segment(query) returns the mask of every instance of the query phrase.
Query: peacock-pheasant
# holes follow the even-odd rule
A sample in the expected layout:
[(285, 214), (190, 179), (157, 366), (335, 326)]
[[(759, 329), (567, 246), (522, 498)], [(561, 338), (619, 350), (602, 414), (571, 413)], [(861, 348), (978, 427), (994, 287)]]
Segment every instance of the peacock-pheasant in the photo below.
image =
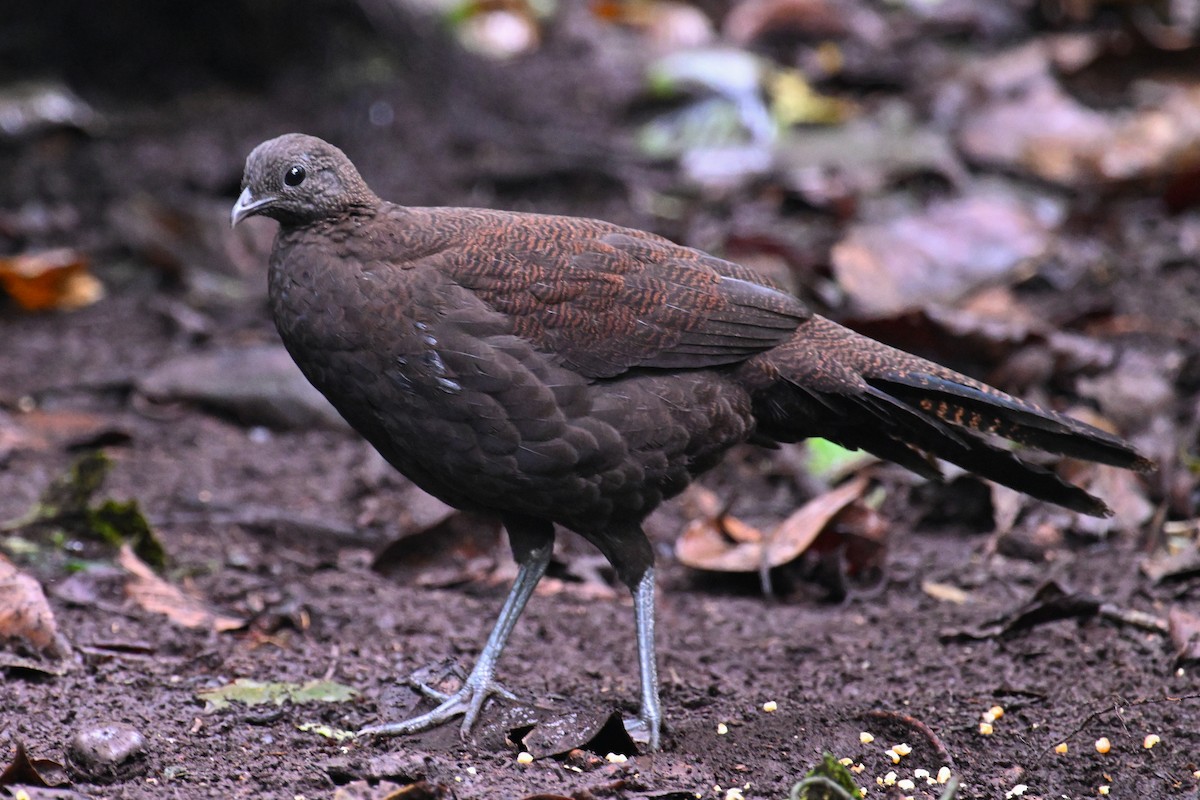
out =
[(998, 436), (1043, 451), (1144, 471), (1153, 465), (1119, 438), (848, 330), (816, 314), (754, 271), (648, 233), (588, 219), (459, 208), (409, 208), (378, 199), (340, 149), (310, 135), (290, 134), (265, 142), (250, 153), (232, 222), (262, 214), (281, 223), (270, 260), (270, 305), (283, 342), (306, 376), (394, 467), (432, 495), (456, 507), (495, 515), (504, 522), (520, 572), (485, 647), (462, 689), (420, 717), (368, 727), (367, 733), (401, 735), (461, 716), (467, 734), (488, 697), (501, 691), (493, 674), (508, 635), (549, 562), (556, 523), (595, 543), (633, 593), (641, 688), (641, 712), (630, 728), (657, 749), (661, 724), (654, 646), (654, 555), (641, 527), (645, 517), (739, 442), (791, 442), (817, 435), (937, 477), (936, 457), (1022, 492), (1090, 515), (1108, 514), (1105, 503), (990, 441)]

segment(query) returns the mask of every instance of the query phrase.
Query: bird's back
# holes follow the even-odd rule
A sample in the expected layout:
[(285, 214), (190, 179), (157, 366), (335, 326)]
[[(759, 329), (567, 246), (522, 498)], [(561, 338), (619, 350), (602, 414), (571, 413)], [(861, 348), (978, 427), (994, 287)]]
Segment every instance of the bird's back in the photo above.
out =
[[(657, 328), (640, 322), (673, 299), (682, 304), (705, 292), (720, 261), (653, 236), (596, 221), (462, 209), (411, 209), (385, 205), (377, 215), (362, 215), (338, 226), (355, 234), (340, 237), (323, 225), (283, 230), (271, 259), (271, 307), (284, 342), (306, 375), (365, 438), (410, 479), (452, 505), (500, 513), (519, 513), (553, 520), (583, 532), (641, 518), (752, 431), (751, 397), (713, 360), (731, 362), (789, 334), (803, 308), (760, 281), (742, 288), (748, 303), (777, 304), (782, 310), (750, 308), (773, 325), (745, 342), (731, 336), (708, 347), (699, 342), (696, 369), (641, 366), (669, 346), (670, 320)], [(663, 250), (676, 256), (659, 266)], [(630, 293), (642, 307), (619, 299)]]

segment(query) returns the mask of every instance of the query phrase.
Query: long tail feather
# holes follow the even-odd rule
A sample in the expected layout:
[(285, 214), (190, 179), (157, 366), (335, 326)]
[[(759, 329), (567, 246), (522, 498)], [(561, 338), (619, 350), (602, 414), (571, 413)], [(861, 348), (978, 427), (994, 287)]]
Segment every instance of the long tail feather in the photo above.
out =
[(783, 442), (821, 435), (848, 447), (862, 449), (930, 477), (938, 474), (929, 457), (940, 458), (1016, 490), (1083, 513), (1101, 516), (1111, 513), (1101, 500), (999, 445), (993, 437), (1050, 453), (1139, 470), (1153, 469), (1153, 464), (1122, 439), (1072, 418), (1015, 398), (972, 378), (882, 344), (817, 316), (802, 325), (793, 339), (769, 351), (742, 373), (754, 394), (760, 432)]

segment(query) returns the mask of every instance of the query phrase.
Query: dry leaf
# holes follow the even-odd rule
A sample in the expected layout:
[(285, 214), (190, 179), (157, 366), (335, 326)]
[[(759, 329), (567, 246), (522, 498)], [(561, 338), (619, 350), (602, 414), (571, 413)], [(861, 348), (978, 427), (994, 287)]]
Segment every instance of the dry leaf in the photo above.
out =
[(853, 31), (865, 30), (866, 34), (875, 35), (883, 29), (884, 23), (876, 13), (856, 4), (846, 4), (824, 0), (749, 0), (732, 4), (723, 24), (723, 33), (729, 40), (739, 44), (748, 44), (770, 34), (784, 32), (791, 37), (800, 32), (816, 39), (835, 39), (847, 36)]
[(1015, 280), (1019, 271), (1046, 251), (1054, 221), (1017, 200), (999, 195), (970, 197), (934, 203), (922, 212), (881, 222), (855, 226), (832, 250), (832, 262), (839, 284), (846, 290), (860, 315), (883, 316), (940, 303), (950, 304), (985, 285)]
[(126, 593), (145, 610), (167, 616), (172, 622), (188, 628), (210, 628), (218, 632), (234, 630), (244, 627), (246, 623), (244, 619), (218, 614), (209, 609), (198, 599), (185, 595), (181, 590), (162, 579), (144, 562), (135, 555), (129, 545), (122, 545), (118, 562), (131, 575), (131, 579), (126, 585)]
[(1169, 635), (1176, 652), (1175, 660), (1176, 664), (1193, 663), (1200, 659), (1200, 617), (1174, 606), (1168, 610), (1168, 623)]
[(847, 576), (861, 576), (882, 570), (884, 563), (885, 547), (890, 529), (889, 521), (875, 508), (856, 497), (833, 515), (812, 547), (826, 554), (835, 554), (840, 563), (839, 569)]
[(777, 566), (794, 560), (809, 547), (834, 516), (863, 495), (869, 483), (867, 476), (860, 476), (811, 500), (787, 518), (768, 537), (768, 561), (771, 566)]
[(649, 46), (656, 50), (670, 50), (704, 46), (716, 38), (713, 24), (705, 13), (694, 6), (674, 0), (656, 0), (632, 3), (619, 0), (594, 0), (590, 5), (591, 14), (603, 21), (636, 29), (645, 37)]
[(836, 514), (863, 494), (869, 482), (864, 475), (812, 499), (787, 518), (772, 532), (765, 534), (729, 516), (719, 518), (709, 515), (691, 522), (676, 543), (676, 554), (681, 563), (694, 568), (726, 572), (758, 572), (765, 562), (768, 567), (774, 567), (791, 562), (807, 549)]
[(31, 576), (21, 572), (8, 560), (0, 555), (0, 639), (20, 639), (39, 651), (55, 658), (65, 658), (70, 647), (59, 634), (55, 618), (39, 582)]
[(981, 107), (966, 115), (959, 135), (961, 150), (972, 160), (983, 164), (1021, 169), (1044, 180), (1068, 186), (1080, 187), (1146, 180), (1184, 174), (1196, 168), (1198, 161), (1195, 143), (1200, 133), (1200, 85), (1146, 82), (1138, 91), (1139, 106), (1132, 110), (1107, 113), (1086, 106), (1060, 85), (1050, 69), (1045, 52), (1028, 46), (1001, 58), (1027, 56), (1033, 60), (1016, 84), (982, 87), (993, 94)]
[(59, 310), (72, 310), (92, 304), (104, 296), (103, 285), (87, 271), (88, 265), (87, 258), (77, 251), (67, 248), (59, 248), (0, 259), (0, 285), (21, 308), (30, 311)]
[(71, 409), (59, 409), (53, 410), (35, 409), (21, 414), (12, 420), (24, 430), (28, 447), (42, 449), (51, 446), (58, 446), (70, 449), (97, 443), (109, 444), (129, 441), (132, 435), (112, 420), (111, 416)]
[(443, 588), (484, 579), (496, 566), (496, 554), (502, 542), (500, 525), (493, 519), (465, 512), (453, 511), (450, 515), (423, 530), (415, 531), (388, 544), (372, 560), (372, 569), (405, 585), (415, 585), (433, 588)]
[[(12, 795), (18, 798), (26, 787), (49, 788), (69, 785), (70, 780), (62, 763), (49, 759), (29, 757), (22, 742), (17, 741), (13, 760), (0, 773), (0, 787), (23, 787)], [(34, 794), (25, 790), (23, 796), (30, 797), (48, 795)], [(79, 796), (72, 793), (71, 797)]]

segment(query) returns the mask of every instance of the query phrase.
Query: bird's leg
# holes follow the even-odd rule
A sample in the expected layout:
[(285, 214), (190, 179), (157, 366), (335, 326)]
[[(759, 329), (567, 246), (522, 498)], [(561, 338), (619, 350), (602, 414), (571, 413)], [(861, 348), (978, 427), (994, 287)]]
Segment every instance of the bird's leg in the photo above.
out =
[(512, 700), (516, 697), (494, 681), (495, 668), (515, 624), (548, 566), (553, 548), (553, 526), (542, 521), (505, 519), (511, 545), (519, 566), (518, 574), (500, 612), (499, 617), (474, 667), (458, 691), (443, 698), (441, 704), (427, 713), (402, 721), (369, 726), (359, 731), (359, 735), (387, 736), (408, 734), (442, 724), (459, 715), (464, 716), (460, 734), (465, 738), (475, 723), (487, 698), (497, 694)]
[(633, 596), (637, 647), (640, 676), (640, 711), (637, 719), (625, 720), (626, 729), (634, 741), (646, 744), (651, 751), (659, 749), (662, 718), (660, 707), (654, 632), (655, 620), (653, 550), (640, 526), (622, 527), (588, 534), (588, 539), (598, 547), (615, 569), (621, 581), (629, 587)]
[(654, 630), (655, 625), (654, 598), (654, 568), (649, 567), (633, 589), (634, 610), (641, 693), (641, 707), (639, 718), (626, 724), (627, 729), (634, 738), (640, 740), (644, 736), (650, 750), (658, 750), (662, 717), (660, 708)]

